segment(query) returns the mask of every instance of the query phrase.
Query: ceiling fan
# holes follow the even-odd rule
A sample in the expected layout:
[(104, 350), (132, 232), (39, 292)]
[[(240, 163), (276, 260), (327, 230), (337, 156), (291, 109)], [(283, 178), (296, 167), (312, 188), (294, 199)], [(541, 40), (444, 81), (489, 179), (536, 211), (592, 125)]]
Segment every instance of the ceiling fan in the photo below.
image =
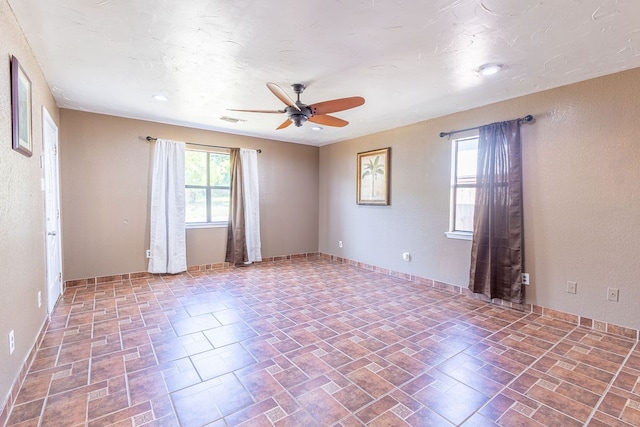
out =
[(283, 129), (294, 123), (297, 128), (307, 121), (328, 126), (341, 127), (346, 126), (349, 122), (328, 114), (349, 109), (365, 104), (364, 98), (358, 96), (331, 100), (308, 105), (300, 102), (300, 95), (305, 89), (305, 85), (298, 83), (291, 85), (292, 89), (297, 95), (297, 100), (294, 102), (282, 88), (275, 84), (270, 82), (266, 84), (268, 88), (277, 98), (283, 102), (287, 107), (282, 110), (256, 110), (230, 109), (228, 111), (266, 113), (285, 113), (287, 118), (276, 130)]

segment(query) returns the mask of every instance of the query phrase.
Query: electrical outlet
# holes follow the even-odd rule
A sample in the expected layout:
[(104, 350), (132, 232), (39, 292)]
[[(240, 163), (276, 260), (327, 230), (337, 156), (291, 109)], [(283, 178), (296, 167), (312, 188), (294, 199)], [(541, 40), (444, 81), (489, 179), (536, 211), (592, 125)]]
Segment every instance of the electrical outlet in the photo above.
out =
[(402, 255), (403, 260), (409, 262), (407, 261), (411, 261), (411, 254), (408, 252), (404, 252)]
[(615, 288), (608, 288), (607, 295), (607, 300), (617, 302), (619, 301), (619, 289)]
[(151, 258), (151, 251), (152, 250), (148, 249), (146, 251), (146, 258)]
[(530, 283), (529, 277), (529, 273), (522, 273), (522, 284), (525, 285), (529, 285)]
[(42, 304), (42, 298), (41, 291), (38, 291), (37, 298), (38, 308), (40, 308)]
[(10, 330), (8, 338), (9, 338), (9, 352), (11, 355), (14, 351), (15, 349), (15, 339), (14, 330)]
[(572, 294), (576, 294), (577, 292), (577, 282), (569, 281), (567, 283), (567, 288), (566, 292)]
[(339, 248), (342, 248), (343, 246), (343, 242), (340, 240), (338, 243)]

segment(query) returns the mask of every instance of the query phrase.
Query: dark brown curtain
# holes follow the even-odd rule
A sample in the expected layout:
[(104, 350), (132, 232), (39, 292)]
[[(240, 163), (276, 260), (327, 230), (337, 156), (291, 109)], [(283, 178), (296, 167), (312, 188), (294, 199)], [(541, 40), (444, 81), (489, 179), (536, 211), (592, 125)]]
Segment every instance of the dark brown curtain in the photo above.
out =
[(248, 254), (246, 245), (245, 232), (244, 201), (243, 193), (241, 161), (239, 148), (231, 148), (230, 153), (230, 204), (228, 226), (228, 232), (226, 256), (226, 261), (233, 265), (243, 265), (248, 259)]
[(523, 213), (520, 123), (515, 121), (490, 124), (480, 128), (478, 147), (477, 187), (475, 203), (473, 240), (471, 256), (470, 289), (475, 293), (482, 293), (491, 299), (496, 298), (517, 303), (524, 303), (524, 294), (521, 279), (524, 263), (523, 238)]

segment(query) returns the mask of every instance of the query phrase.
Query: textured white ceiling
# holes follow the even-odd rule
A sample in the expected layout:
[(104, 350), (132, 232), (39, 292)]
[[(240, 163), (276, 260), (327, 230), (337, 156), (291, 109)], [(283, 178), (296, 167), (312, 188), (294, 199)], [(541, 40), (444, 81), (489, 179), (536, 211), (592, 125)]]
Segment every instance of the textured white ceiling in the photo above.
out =
[[(535, 92), (640, 66), (640, 0), (313, 0), (301, 1), (283, 0), (8, 0), (41, 66), (60, 107), (182, 125), (313, 145), (324, 145)], [(288, 85), (300, 82), (308, 86), (300, 99), (307, 104), (350, 96), (363, 96), (367, 102), (361, 107), (333, 114), (351, 123), (345, 127), (312, 131), (311, 124), (275, 131), (286, 115), (231, 112), (226, 109), (281, 109), (285, 106), (264, 85), (273, 81), (294, 96)], [(505, 64), (504, 71), (488, 78), (477, 75), (479, 65), (496, 62)], [(222, 115), (247, 121), (234, 123), (221, 120)], [(156, 93), (168, 96), (166, 103), (153, 99)]]

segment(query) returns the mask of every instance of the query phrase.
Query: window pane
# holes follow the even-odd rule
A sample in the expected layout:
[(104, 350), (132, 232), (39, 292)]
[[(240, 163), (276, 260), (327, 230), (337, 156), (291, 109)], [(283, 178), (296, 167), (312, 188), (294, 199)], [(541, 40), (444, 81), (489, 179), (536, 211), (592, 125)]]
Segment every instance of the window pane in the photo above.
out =
[(229, 211), (230, 193), (230, 189), (213, 189), (212, 192), (211, 203), (212, 221), (228, 221)]
[(473, 221), (475, 198), (475, 187), (470, 188), (456, 188), (455, 222), (454, 231), (473, 231)]
[(185, 153), (185, 185), (192, 185), (207, 186), (207, 178), (206, 174), (207, 168), (207, 152), (193, 151), (187, 150)]
[(457, 142), (458, 153), (457, 151), (457, 178), (459, 179), (463, 177), (473, 177), (475, 183), (475, 179), (477, 170), (477, 138), (461, 140)]
[[(191, 188), (185, 188), (186, 194), (186, 223), (200, 223), (223, 222), (228, 221), (230, 187), (230, 156), (226, 153), (214, 153), (203, 151), (197, 151), (187, 150), (185, 154), (185, 185)], [(218, 189), (213, 187), (223, 187)]]
[(210, 159), (211, 163), (210, 168), (210, 186), (230, 186), (230, 157), (228, 154), (224, 154), (210, 153)]
[(185, 188), (186, 208), (186, 223), (199, 222), (207, 222), (206, 189), (201, 189)]

